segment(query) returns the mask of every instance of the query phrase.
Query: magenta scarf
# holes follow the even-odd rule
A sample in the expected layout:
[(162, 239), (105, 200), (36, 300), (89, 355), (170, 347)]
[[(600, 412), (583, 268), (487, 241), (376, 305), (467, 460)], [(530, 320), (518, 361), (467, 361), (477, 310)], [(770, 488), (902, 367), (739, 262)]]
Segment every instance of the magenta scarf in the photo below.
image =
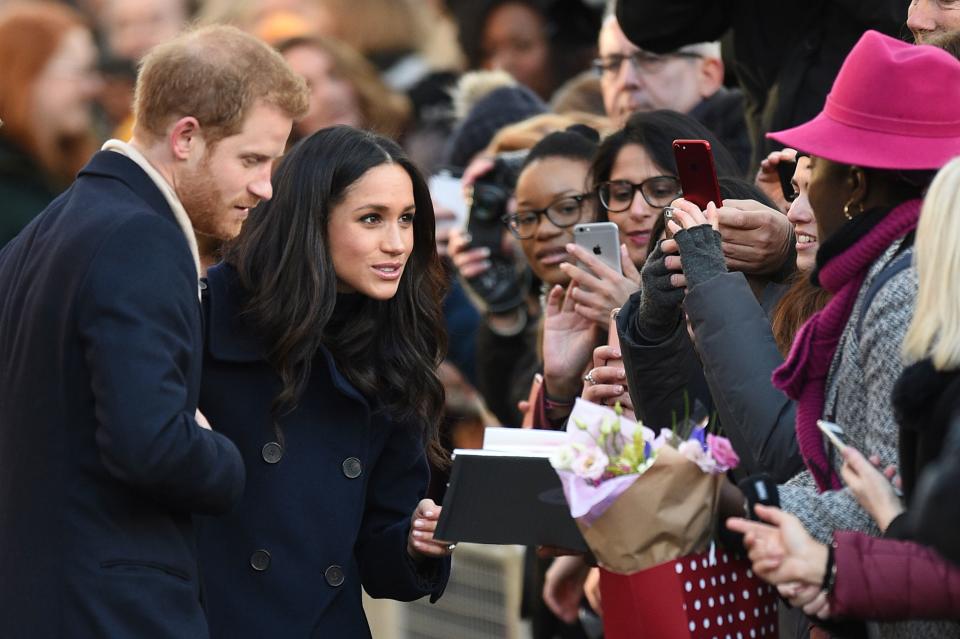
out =
[(773, 372), (772, 383), (796, 402), (796, 430), (800, 451), (808, 468), (821, 491), (841, 489), (843, 485), (837, 473), (829, 464), (823, 437), (816, 425), (816, 420), (821, 417), (825, 401), (826, 378), (841, 336), (847, 324), (859, 292), (869, 269), (893, 243), (916, 228), (922, 201), (918, 199), (902, 203), (887, 214), (865, 235), (848, 248), (831, 259), (819, 271), (819, 285), (835, 294), (826, 306), (807, 320), (794, 338), (789, 356), (785, 362)]

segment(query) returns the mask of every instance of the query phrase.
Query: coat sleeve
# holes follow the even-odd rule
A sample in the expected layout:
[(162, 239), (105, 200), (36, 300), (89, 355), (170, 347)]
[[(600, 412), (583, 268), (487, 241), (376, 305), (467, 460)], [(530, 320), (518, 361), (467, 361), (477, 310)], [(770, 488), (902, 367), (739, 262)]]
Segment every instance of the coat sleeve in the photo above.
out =
[(651, 428), (670, 428), (675, 420), (679, 423), (687, 412), (692, 412), (696, 402), (708, 409), (712, 405), (703, 375), (702, 368), (686, 330), (686, 325), (679, 321), (671, 334), (662, 340), (655, 341), (647, 340), (636, 328), (636, 314), (639, 306), (640, 292), (635, 292), (621, 309), (617, 319), (617, 328), (626, 372), (629, 391), (637, 417)]
[(191, 364), (203, 354), (196, 352), (189, 337), (199, 329), (200, 317), (196, 272), (179, 229), (160, 216), (141, 216), (123, 223), (111, 230), (90, 266), (79, 301), (78, 326), (90, 374), (97, 426), (95, 438), (103, 463), (111, 474), (173, 509), (208, 514), (222, 514), (238, 500), (243, 489), (245, 470), (236, 446), (225, 436), (200, 427), (195, 420), (196, 402), (189, 388)]
[(838, 617), (864, 618), (880, 621), (892, 621), (910, 619), (960, 619), (960, 567), (947, 561), (930, 548), (913, 542), (871, 537), (863, 533), (838, 532), (835, 537), (836, 580), (830, 596), (831, 614)]
[(427, 490), (430, 472), (423, 447), (413, 430), (396, 424), (379, 425), (392, 428), (391, 436), (374, 469), (366, 490), (366, 506), (356, 547), (356, 551), (363, 587), (371, 597), (411, 601), (427, 595), (433, 603), (441, 596), (448, 580), (450, 568), (450, 558), (413, 560), (407, 552), (407, 542), (413, 512)]
[(731, 2), (719, 0), (671, 0), (667, 3), (660, 0), (618, 0), (616, 12), (618, 21), (629, 40), (641, 48), (660, 53), (671, 52), (684, 45), (718, 40), (731, 25)]
[(783, 359), (775, 343), (768, 318), (742, 273), (723, 273), (690, 290), (685, 299), (684, 306), (694, 331), (696, 344), (708, 386), (725, 433), (741, 457), (747, 474), (766, 473), (781, 484), (805, 469), (795, 435), (795, 403), (771, 384), (772, 371), (782, 363)]

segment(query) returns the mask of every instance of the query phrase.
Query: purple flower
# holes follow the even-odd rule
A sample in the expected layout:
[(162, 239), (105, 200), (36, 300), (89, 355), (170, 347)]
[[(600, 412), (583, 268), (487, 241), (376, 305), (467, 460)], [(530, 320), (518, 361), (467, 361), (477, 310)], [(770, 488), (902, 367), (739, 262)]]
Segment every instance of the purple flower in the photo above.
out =
[(712, 435), (708, 434), (706, 440), (709, 454), (716, 462), (718, 471), (723, 472), (737, 466), (740, 461), (738, 456), (727, 438)]

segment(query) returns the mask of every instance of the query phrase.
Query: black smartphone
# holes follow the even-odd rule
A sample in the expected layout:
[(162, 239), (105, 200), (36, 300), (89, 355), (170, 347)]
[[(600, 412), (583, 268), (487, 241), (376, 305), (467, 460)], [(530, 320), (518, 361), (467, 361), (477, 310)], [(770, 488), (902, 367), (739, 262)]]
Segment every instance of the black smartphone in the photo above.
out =
[(777, 171), (784, 199), (788, 202), (792, 202), (798, 195), (793, 187), (792, 180), (798, 163), (794, 160), (781, 160), (777, 165)]
[(760, 521), (755, 511), (755, 505), (760, 504), (778, 507), (780, 505), (777, 485), (767, 474), (752, 475), (738, 482), (738, 486), (744, 494), (747, 502), (748, 514), (749, 518), (755, 521)]

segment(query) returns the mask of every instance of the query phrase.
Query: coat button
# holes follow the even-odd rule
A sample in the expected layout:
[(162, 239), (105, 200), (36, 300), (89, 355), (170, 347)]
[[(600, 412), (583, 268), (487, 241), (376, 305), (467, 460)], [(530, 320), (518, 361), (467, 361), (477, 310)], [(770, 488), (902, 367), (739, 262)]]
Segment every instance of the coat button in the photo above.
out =
[(341, 586), (345, 580), (345, 576), (341, 567), (337, 565), (331, 565), (326, 570), (324, 574), (325, 579), (330, 586), (335, 587)]
[(359, 459), (355, 457), (350, 457), (342, 462), (342, 469), (345, 476), (350, 479), (354, 479), (358, 477), (362, 474), (362, 465)]
[(265, 550), (257, 550), (250, 556), (250, 566), (256, 571), (261, 572), (267, 570), (271, 560), (271, 556), (269, 552)]
[(276, 442), (269, 442), (262, 447), (262, 457), (264, 461), (270, 464), (275, 464), (280, 461), (284, 453), (282, 446)]

